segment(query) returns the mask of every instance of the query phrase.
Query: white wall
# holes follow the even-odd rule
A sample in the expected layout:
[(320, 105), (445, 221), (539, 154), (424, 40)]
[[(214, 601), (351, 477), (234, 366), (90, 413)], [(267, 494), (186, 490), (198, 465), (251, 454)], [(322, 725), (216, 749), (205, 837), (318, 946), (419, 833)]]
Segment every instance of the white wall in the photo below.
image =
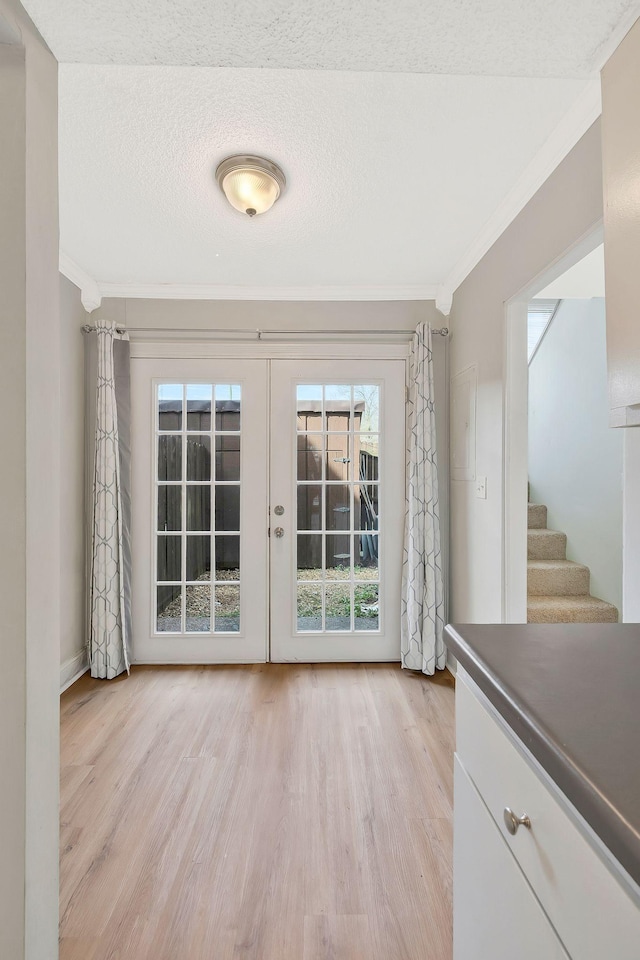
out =
[(63, 685), (81, 669), (85, 661), (84, 584), (84, 428), (84, 345), (81, 327), (89, 319), (80, 301), (80, 290), (62, 274), (60, 280), (61, 407), (60, 446), (62, 469), (62, 481), (60, 491), (60, 521), (63, 534), (61, 545), (60, 576), (61, 641), (60, 646), (61, 681)]
[(59, 643), (60, 549), (59, 514), (59, 341), (57, 138), (57, 63), (17, 0), (0, 0), (0, 16), (19, 40), (13, 45), (0, 45), (0, 286), (0, 379), (12, 413), (4, 423), (0, 508), (0, 526), (5, 547), (0, 556), (0, 608), (2, 612), (2, 670), (0, 674), (0, 767), (2, 771), (0, 833), (0, 955), (3, 960), (53, 960), (58, 954)]
[(588, 565), (591, 571), (591, 593), (622, 609), (622, 493), (623, 433), (609, 427), (605, 301), (600, 298), (562, 301), (529, 367), (529, 476), (532, 502), (543, 503), (548, 506), (548, 527), (567, 533), (567, 558)]
[[(452, 377), (474, 362), (478, 364), (478, 384), (476, 444), (476, 474), (487, 477), (487, 499), (477, 499), (473, 481), (451, 481), (451, 618), (458, 622), (494, 623), (502, 620), (504, 489), (504, 427), (503, 404), (505, 368), (505, 303), (541, 275), (573, 245), (597, 226), (602, 217), (602, 193), (600, 127), (598, 122), (590, 128), (456, 291), (450, 320), (452, 329), (450, 367)], [(520, 495), (526, 504), (526, 475)]]

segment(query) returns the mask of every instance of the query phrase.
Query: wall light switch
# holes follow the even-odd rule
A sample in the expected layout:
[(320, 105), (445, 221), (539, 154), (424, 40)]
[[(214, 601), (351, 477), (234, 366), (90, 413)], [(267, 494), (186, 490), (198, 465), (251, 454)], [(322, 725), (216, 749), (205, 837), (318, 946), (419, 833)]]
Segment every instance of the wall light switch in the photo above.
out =
[(480, 499), (487, 499), (487, 480), (486, 476), (478, 476), (476, 479), (476, 497)]

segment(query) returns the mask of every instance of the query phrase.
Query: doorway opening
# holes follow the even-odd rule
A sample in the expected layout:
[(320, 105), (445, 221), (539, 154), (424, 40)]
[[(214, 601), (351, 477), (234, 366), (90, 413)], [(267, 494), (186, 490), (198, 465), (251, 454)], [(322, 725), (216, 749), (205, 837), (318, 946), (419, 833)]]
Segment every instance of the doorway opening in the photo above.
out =
[(135, 519), (132, 538), (134, 579), (133, 614), (134, 662), (174, 663), (395, 660), (399, 659), (400, 596), (405, 463), (404, 429), (406, 360), (162, 359), (132, 361), (132, 484)]
[[(606, 426), (607, 412), (602, 253), (603, 236), (601, 223), (505, 305), (506, 336), (504, 412), (504, 454), (503, 621), (507, 622), (589, 620), (599, 615), (592, 601), (603, 599), (611, 607), (599, 610), (608, 619), (617, 619), (616, 591), (603, 591), (596, 575), (594, 588), (610, 595), (591, 597), (588, 561), (573, 551), (582, 551), (598, 504), (603, 505), (604, 493), (595, 494), (594, 467), (587, 471), (585, 459), (602, 457), (608, 466), (608, 484), (617, 467), (617, 453), (608, 449), (621, 443)], [(530, 603), (530, 592), (536, 598), (583, 596), (582, 611), (562, 610), (563, 602), (537, 599)], [(550, 489), (550, 483), (561, 490), (560, 499), (573, 504), (574, 520), (557, 503), (557, 496)], [(601, 517), (610, 534), (619, 525), (606, 504)], [(593, 418), (588, 411), (590, 406), (599, 411), (597, 434)], [(552, 511), (544, 510), (546, 498), (552, 500)], [(620, 484), (615, 507), (621, 511)], [(563, 522), (574, 532), (571, 536), (562, 527)], [(554, 446), (558, 448), (553, 459), (549, 455)], [(535, 507), (529, 509), (530, 493)], [(551, 466), (557, 475), (553, 482)]]

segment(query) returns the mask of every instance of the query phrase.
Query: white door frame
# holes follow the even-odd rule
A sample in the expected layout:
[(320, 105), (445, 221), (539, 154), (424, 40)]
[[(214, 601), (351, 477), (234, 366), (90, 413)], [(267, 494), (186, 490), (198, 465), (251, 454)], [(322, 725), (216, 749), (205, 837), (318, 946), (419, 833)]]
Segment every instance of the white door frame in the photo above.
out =
[(503, 509), (502, 604), (502, 621), (508, 623), (525, 623), (527, 618), (527, 547), (528, 409), (527, 309), (529, 301), (603, 242), (603, 222), (599, 220), (567, 250), (505, 303), (504, 324), (503, 443), (503, 480), (504, 486)]
[[(348, 341), (316, 335), (311, 338), (297, 339), (295, 334), (284, 341), (262, 340), (259, 336), (252, 340), (238, 340), (222, 339), (213, 331), (194, 332), (193, 339), (175, 340), (176, 331), (167, 331), (166, 338), (156, 330), (149, 339), (144, 335), (131, 340), (131, 357), (133, 361), (140, 359), (185, 360), (245, 360), (250, 359), (273, 360), (278, 359), (305, 360), (401, 360), (405, 362), (405, 383), (407, 382), (410, 341), (406, 335), (382, 335), (366, 338), (365, 342), (354, 340)], [(166, 662), (160, 654), (155, 663)], [(270, 658), (270, 642), (266, 656)], [(137, 662), (150, 662), (145, 658)]]

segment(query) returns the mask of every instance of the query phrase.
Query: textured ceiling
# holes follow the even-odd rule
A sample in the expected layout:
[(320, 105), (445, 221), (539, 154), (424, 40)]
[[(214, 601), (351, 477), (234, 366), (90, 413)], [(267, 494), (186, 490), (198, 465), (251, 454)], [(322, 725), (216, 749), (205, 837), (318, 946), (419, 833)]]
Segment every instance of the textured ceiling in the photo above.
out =
[[(486, 222), (582, 89), (583, 81), (567, 80), (197, 68), (61, 65), (60, 73), (61, 248), (100, 281), (119, 283), (223, 284), (265, 286), (334, 285), (421, 285), (441, 282)], [(229, 207), (214, 181), (213, 172), (220, 159), (237, 152), (261, 153), (281, 163), (289, 182), (285, 194), (268, 214), (250, 220)]]
[(244, 67), (510, 76), (561, 77), (584, 76), (592, 68), (597, 52), (624, 15), (636, 4), (630, 0), (400, 0), (195, 0), (22, 0), (58, 59), (65, 62)]

